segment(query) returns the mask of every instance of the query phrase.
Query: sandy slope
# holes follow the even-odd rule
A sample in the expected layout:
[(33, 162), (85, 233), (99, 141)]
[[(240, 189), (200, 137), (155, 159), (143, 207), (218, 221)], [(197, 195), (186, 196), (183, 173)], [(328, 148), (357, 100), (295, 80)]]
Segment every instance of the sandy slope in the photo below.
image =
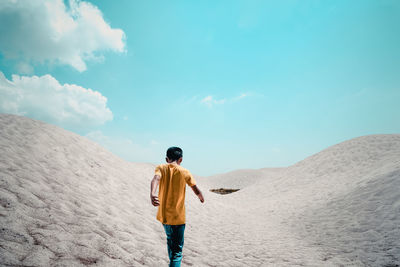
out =
[(261, 169), (242, 169), (220, 174), (207, 177), (200, 177), (208, 186), (216, 189), (219, 188), (241, 189), (251, 185), (255, 183), (260, 180), (269, 179), (266, 177), (274, 177), (278, 174), (281, 173), (284, 168), (265, 168)]
[[(400, 264), (400, 186), (400, 135), (377, 135), (356, 138), (331, 147), (279, 172), (273, 177), (266, 175), (254, 183), (233, 194), (224, 197), (234, 207), (249, 207), (240, 213), (240, 217), (251, 218), (252, 224), (248, 234), (269, 243), (266, 249), (270, 249), (268, 255), (278, 253), (270, 263), (276, 263), (275, 259), (284, 254), (283, 260), (293, 257), (287, 265), (300, 264), (319, 266), (333, 265), (376, 266), (394, 266)], [(318, 258), (308, 262), (307, 249), (316, 250), (311, 254)], [(267, 222), (270, 233), (260, 234)], [(280, 249), (285, 238), (284, 244), (288, 249), (289, 253)], [(217, 176), (211, 187), (219, 187)], [(232, 181), (241, 178), (238, 176), (231, 176)]]
[[(187, 223), (183, 266), (395, 266), (400, 263), (400, 135), (376, 135), (357, 138), (331, 147), (290, 167), (278, 169), (242, 170), (206, 178), (196, 177), (205, 194), (206, 204), (201, 204), (189, 190), (187, 200)], [(155, 219), (156, 209), (151, 206), (148, 193), (154, 166), (147, 164), (134, 164), (126, 162), (87, 139), (48, 124), (26, 118), (2, 114), (0, 118), (0, 265), (39, 266), (167, 266), (166, 240), (161, 226)], [(218, 187), (242, 188), (238, 192), (224, 196), (211, 193), (205, 189)]]

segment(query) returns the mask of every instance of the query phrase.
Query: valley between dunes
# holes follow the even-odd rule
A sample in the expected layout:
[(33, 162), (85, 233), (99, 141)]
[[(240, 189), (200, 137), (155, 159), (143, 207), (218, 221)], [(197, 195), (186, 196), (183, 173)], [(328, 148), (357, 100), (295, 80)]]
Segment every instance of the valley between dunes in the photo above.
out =
[[(205, 197), (206, 202), (202, 205), (189, 189), (186, 194), (186, 227), (182, 266), (381, 266), (392, 267), (400, 265), (400, 134), (363, 136), (332, 146), (289, 167), (252, 170), (240, 170), (208, 177), (194, 176)], [(20, 116), (0, 114), (0, 266), (168, 266), (168, 260), (165, 234), (161, 224), (155, 218), (157, 209), (150, 204), (149, 191), (155, 165), (127, 162), (86, 138), (52, 125)], [(241, 189), (233, 194), (221, 195), (208, 191), (216, 188)]]

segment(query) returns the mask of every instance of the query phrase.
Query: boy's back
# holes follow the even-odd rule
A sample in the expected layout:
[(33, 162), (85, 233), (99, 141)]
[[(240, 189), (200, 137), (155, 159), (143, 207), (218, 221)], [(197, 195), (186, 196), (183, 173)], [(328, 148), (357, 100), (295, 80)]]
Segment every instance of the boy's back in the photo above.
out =
[(157, 214), (157, 218), (162, 224), (176, 225), (185, 224), (185, 198), (186, 184), (192, 187), (192, 186), (197, 185), (191, 173), (186, 169), (175, 163), (164, 164), (158, 165), (155, 170), (155, 175), (159, 175), (161, 177), (159, 185), (159, 193), (158, 195), (160, 203)]

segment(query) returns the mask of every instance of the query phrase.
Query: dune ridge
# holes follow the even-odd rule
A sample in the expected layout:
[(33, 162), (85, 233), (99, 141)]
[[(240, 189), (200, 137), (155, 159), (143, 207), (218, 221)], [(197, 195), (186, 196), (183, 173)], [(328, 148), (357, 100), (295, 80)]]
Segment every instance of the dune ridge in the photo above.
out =
[[(388, 135), (374, 135), (355, 138), (330, 147), (289, 167), (257, 170), (241, 170), (209, 177), (195, 177), (205, 194), (206, 201), (203, 205), (187, 190), (187, 221), (183, 266), (396, 266), (400, 265), (400, 166), (400, 134)], [(52, 125), (15, 115), (0, 114), (0, 264), (7, 266), (167, 266), (166, 239), (162, 227), (155, 219), (156, 209), (150, 205), (148, 191), (154, 168), (152, 164), (126, 162), (90, 140)], [(225, 195), (212, 194), (208, 189), (221, 187), (238, 188), (237, 192)]]

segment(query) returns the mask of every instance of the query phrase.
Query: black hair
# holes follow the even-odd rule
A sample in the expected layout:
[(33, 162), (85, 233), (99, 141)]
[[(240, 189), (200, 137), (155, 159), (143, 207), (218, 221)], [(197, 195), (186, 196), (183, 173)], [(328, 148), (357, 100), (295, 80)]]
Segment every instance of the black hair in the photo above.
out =
[(183, 156), (183, 152), (181, 148), (177, 147), (169, 147), (166, 153), (167, 158), (172, 161), (176, 161), (177, 160)]

